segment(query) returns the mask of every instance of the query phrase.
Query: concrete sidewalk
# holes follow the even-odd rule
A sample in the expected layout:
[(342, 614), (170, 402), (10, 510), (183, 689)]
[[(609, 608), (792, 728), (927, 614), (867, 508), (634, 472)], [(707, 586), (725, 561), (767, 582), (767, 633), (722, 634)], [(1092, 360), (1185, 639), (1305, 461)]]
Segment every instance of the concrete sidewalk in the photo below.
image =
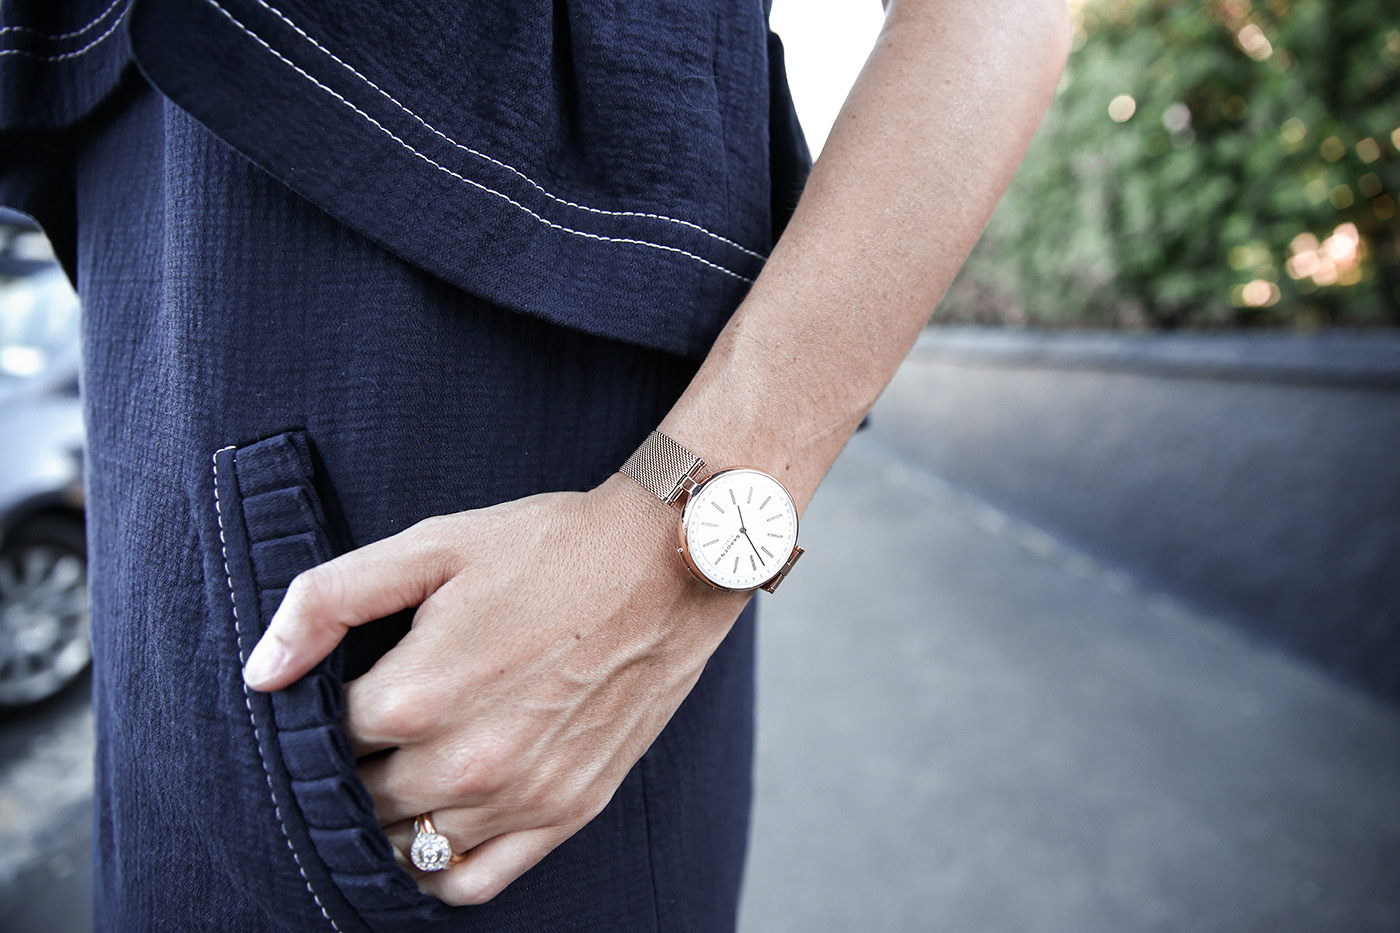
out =
[(883, 437), (902, 428), (876, 410), (875, 428), (852, 441), (804, 518), (803, 541), (809, 552), (787, 585), (760, 607), (759, 756), (755, 818), (741, 929), (746, 933), (885, 931), (1376, 931), (1400, 929), (1400, 715), (1306, 665), (1164, 598), (907, 463)]

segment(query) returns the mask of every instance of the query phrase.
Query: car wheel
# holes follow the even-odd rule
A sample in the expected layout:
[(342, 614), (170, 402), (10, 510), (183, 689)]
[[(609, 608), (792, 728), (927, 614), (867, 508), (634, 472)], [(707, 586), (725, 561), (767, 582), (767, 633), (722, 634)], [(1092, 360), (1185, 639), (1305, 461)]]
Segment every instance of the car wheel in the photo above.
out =
[(17, 706), (36, 702), (53, 695), (78, 677), (90, 661), (86, 580), (87, 563), (84, 528), (81, 520), (47, 516), (18, 527), (8, 536), (0, 555), (0, 705)]

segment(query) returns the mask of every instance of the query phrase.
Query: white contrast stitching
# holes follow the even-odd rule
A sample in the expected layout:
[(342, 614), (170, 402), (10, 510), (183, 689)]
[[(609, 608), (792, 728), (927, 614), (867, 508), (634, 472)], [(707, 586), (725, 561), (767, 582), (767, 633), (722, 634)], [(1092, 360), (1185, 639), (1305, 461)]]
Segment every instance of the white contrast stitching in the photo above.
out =
[(76, 38), (91, 30), (118, 6), (128, 0), (114, 0), (111, 4), (96, 18), (81, 28), (72, 32), (57, 34), (49, 34), (26, 26), (8, 26), (0, 27), (0, 34), (11, 32), (18, 32), (29, 33), (50, 41), (55, 41)]
[(515, 167), (459, 142), (429, 123), (355, 68), (337, 56), (280, 11), (264, 0), (254, 1), (277, 17), (313, 46), (348, 71), (435, 135), (455, 147), (516, 175), (549, 199), (564, 206), (595, 214), (622, 217), (636, 217), (667, 222), (690, 228), (762, 261), (766, 256), (693, 222), (654, 213), (606, 210), (580, 204), (556, 196)]
[(113, 34), (124, 19), (125, 11), (123, 11), (106, 31), (86, 45), (76, 50), (56, 55), (43, 55), (20, 49), (10, 49), (0, 50), (0, 56), (11, 55), (21, 55), (41, 61), (57, 62), (82, 56)]
[[(323, 916), (337, 933), (341, 933), (336, 923), (329, 915), (313, 888), (287, 831), (273, 785), (268, 764), (261, 752), (262, 738), (252, 709), (248, 685), (240, 679), (243, 691), (245, 702), (275, 814), (284, 838), (306, 887)], [(246, 663), (241, 644), (242, 633), (237, 614), (236, 600), (230, 573), (218, 490), (217, 459), (220, 453), (237, 450), (236, 445), (229, 445), (215, 452), (213, 459), (214, 501), (224, 570), (234, 621), (238, 655), (241, 663)]]
[(684, 256), (746, 283), (752, 283), (753, 280), (714, 262), (680, 248), (638, 239), (611, 237), (574, 229), (547, 219), (514, 199), (484, 184), (464, 176), (442, 165), (413, 147), (337, 92), (322, 83), (286, 57), (237, 19), (215, 0), (205, 0), (208, 4), (217, 9), (236, 26), (307, 80), (345, 105), (414, 155), (446, 174), (505, 201), (544, 225), (566, 233), (603, 242), (638, 245), (674, 253)]

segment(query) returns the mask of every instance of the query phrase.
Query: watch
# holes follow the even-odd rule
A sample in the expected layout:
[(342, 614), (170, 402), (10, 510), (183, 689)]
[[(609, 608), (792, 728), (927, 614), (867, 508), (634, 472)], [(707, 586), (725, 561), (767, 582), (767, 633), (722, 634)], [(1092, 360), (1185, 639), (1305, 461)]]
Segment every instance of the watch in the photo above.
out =
[(702, 478), (707, 463), (665, 434), (654, 430), (620, 469), (666, 504), (681, 504), (678, 552), (689, 572), (712, 588), (730, 591), (764, 590), (774, 592), (805, 550), (797, 545), (798, 514), (790, 493), (773, 475), (747, 466), (720, 469)]

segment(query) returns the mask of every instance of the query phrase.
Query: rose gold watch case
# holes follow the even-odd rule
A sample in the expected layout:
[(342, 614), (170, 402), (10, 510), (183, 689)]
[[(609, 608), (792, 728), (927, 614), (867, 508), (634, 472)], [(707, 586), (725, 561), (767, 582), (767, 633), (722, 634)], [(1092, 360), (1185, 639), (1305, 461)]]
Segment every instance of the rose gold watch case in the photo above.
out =
[[(783, 484), (769, 473), (754, 467), (734, 466), (715, 471), (698, 483), (694, 482), (684, 485), (686, 500), (682, 510), (678, 526), (679, 545), (677, 550), (689, 572), (700, 582), (713, 589), (729, 592), (749, 592), (760, 589), (770, 593), (774, 592), (805, 550), (796, 544), (800, 535), (800, 522), (791, 494)], [(700, 489), (723, 474), (746, 471), (761, 474), (774, 482), (793, 505), (794, 519), (794, 546), (792, 551), (779, 569), (772, 577), (757, 586), (744, 588), (733, 588), (724, 586), (710, 579), (697, 565), (690, 552), (686, 527), (692, 505)]]

